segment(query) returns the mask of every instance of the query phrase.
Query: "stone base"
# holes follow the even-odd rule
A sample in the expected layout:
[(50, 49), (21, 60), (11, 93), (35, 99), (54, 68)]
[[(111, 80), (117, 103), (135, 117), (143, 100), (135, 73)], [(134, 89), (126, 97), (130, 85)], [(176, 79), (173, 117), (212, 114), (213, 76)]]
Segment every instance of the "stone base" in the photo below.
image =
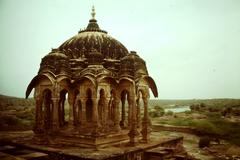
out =
[(87, 148), (102, 148), (112, 145), (120, 144), (127, 141), (129, 138), (127, 134), (127, 132), (118, 132), (120, 133), (116, 133), (105, 135), (99, 135), (95, 136), (89, 135), (63, 135), (51, 136), (50, 139), (51, 139), (50, 144), (57, 144), (69, 146), (73, 146)]
[[(182, 148), (182, 137), (168, 136), (151, 135), (151, 141), (148, 143), (141, 143), (141, 141), (135, 146), (129, 146), (128, 140), (121, 143), (113, 145), (109, 145), (104, 148), (97, 148), (99, 149), (91, 148), (87, 148), (76, 146), (70, 145), (72, 146), (65, 146), (63, 142), (57, 143), (58, 137), (50, 137), (47, 139), (51, 142), (48, 144), (37, 144), (33, 142), (32, 138), (33, 134), (25, 136), (25, 135), (18, 134), (16, 138), (12, 138), (11, 141), (5, 142), (6, 145), (17, 146), (18, 148), (31, 150), (47, 154), (49, 159), (60, 160), (67, 160), (71, 159), (76, 160), (114, 160), (118, 159), (125, 160), (135, 160), (133, 159), (150, 160), (157, 151), (160, 160), (163, 156), (158, 153), (160, 153), (159, 149), (153, 150), (155, 148), (161, 147), (165, 147), (168, 152), (170, 148), (172, 152), (173, 151), (177, 151)], [(109, 140), (104, 141), (102, 138), (102, 145)], [(110, 139), (112, 137), (105, 137)], [(75, 141), (74, 144), (79, 143)], [(56, 138), (52, 140), (51, 138)]]
[[(117, 133), (115, 132), (108, 134), (98, 134), (94, 135), (90, 132), (88, 132), (82, 133), (76, 130), (70, 130), (63, 132), (59, 132), (56, 134), (47, 134), (49, 135), (41, 134), (34, 134), (34, 135), (32, 139), (35, 144), (42, 145), (47, 145), (45, 144), (52, 145), (56, 145), (77, 147), (88, 148), (94, 148), (94, 149), (107, 147), (110, 145), (118, 145), (122, 143), (125, 143), (129, 141), (129, 135), (128, 137), (129, 130), (122, 130)], [(135, 137), (138, 138), (140, 137)]]

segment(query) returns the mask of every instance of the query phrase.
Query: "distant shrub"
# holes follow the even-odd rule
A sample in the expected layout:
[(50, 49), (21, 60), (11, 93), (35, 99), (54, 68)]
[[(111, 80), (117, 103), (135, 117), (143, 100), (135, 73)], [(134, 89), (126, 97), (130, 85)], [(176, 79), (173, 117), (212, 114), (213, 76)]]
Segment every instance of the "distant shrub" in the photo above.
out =
[(206, 108), (206, 104), (204, 103), (200, 103), (200, 107), (202, 108)]
[(167, 111), (165, 114), (165, 115), (172, 116), (174, 114), (173, 111)]
[(220, 112), (221, 110), (221, 108), (217, 108), (209, 107), (208, 110), (210, 112)]
[(16, 116), (21, 119), (29, 120), (33, 120), (34, 118), (34, 113), (29, 109), (30, 110), (23, 111), (18, 113)]
[(153, 106), (154, 110), (150, 110), (149, 113), (150, 117), (155, 118), (156, 117), (160, 117), (164, 115), (165, 113), (164, 109), (162, 107), (158, 106), (154, 106), (154, 108)]
[(198, 142), (199, 148), (209, 147), (211, 139), (210, 137), (201, 137), (199, 140), (199, 144)]
[(194, 104), (190, 106), (190, 109), (193, 111), (200, 111), (200, 105), (198, 104)]
[(194, 121), (194, 126), (196, 129), (197, 130), (201, 132), (212, 134), (218, 134), (219, 132), (219, 128), (211, 122), (207, 120), (201, 120), (197, 121)]
[(240, 108), (236, 108), (238, 107), (234, 108), (227, 107), (225, 108), (221, 111), (221, 115), (226, 117), (231, 116), (240, 116)]
[(192, 111), (190, 110), (183, 112), (188, 115), (192, 113)]
[(11, 125), (9, 126), (14, 126), (20, 124), (21, 122), (16, 116), (10, 115), (1, 115), (0, 118), (0, 126)]
[(158, 117), (160, 117), (160, 114), (156, 111), (150, 111), (149, 114), (149, 116), (153, 118)]
[(240, 116), (240, 109), (235, 109), (233, 112), (234, 115), (236, 116)]

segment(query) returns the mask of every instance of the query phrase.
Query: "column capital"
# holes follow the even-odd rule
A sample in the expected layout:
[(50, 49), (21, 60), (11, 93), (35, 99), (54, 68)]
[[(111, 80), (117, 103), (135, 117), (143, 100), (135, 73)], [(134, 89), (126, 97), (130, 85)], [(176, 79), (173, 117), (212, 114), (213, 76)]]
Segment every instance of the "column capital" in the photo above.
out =
[(57, 97), (52, 97), (51, 100), (54, 101), (59, 101), (61, 99)]
[(86, 98), (80, 98), (80, 100), (82, 103), (86, 103), (88, 99)]
[(90, 98), (94, 101), (97, 101), (99, 98), (94, 97)]

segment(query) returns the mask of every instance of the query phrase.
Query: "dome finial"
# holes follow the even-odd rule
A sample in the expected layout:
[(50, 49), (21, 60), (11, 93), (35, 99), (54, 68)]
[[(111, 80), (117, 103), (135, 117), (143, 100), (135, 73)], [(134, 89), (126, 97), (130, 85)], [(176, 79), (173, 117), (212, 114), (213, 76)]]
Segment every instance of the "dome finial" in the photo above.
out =
[(95, 15), (96, 15), (94, 4), (92, 7), (92, 13), (91, 11), (92, 19), (95, 19)]

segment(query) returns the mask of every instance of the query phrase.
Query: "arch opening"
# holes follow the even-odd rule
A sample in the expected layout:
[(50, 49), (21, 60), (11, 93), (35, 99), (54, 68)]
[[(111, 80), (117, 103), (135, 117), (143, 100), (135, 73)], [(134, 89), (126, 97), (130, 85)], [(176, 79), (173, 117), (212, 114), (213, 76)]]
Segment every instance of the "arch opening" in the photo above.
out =
[[(121, 97), (121, 105), (120, 116), (121, 114), (120, 118), (121, 116), (120, 124), (121, 128), (126, 128), (128, 125), (128, 127), (130, 126), (131, 116), (131, 111), (129, 103), (130, 105), (130, 95), (128, 90), (124, 89), (124, 91), (123, 89), (120, 95)], [(127, 120), (126, 118), (127, 116)]]
[(143, 90), (139, 90), (138, 92), (138, 96), (136, 101), (137, 107), (137, 128), (141, 128), (142, 126), (142, 122), (141, 124), (143, 117), (144, 107), (143, 94)]
[(105, 100), (105, 94), (104, 89), (101, 89), (99, 92), (98, 108), (98, 111), (99, 117), (98, 117), (100, 122), (103, 123), (105, 114), (105, 108), (104, 107), (106, 98)]
[(86, 93), (87, 97), (86, 106), (86, 118), (87, 122), (92, 122), (93, 108), (92, 93), (91, 89), (87, 89)]
[(68, 95), (68, 91), (65, 89), (64, 89), (60, 91), (59, 109), (59, 113), (58, 111), (59, 115), (58, 114), (59, 118), (59, 123), (60, 127), (62, 127), (68, 124), (68, 119), (69, 113), (68, 115), (69, 109), (69, 104), (67, 100), (66, 102)]

